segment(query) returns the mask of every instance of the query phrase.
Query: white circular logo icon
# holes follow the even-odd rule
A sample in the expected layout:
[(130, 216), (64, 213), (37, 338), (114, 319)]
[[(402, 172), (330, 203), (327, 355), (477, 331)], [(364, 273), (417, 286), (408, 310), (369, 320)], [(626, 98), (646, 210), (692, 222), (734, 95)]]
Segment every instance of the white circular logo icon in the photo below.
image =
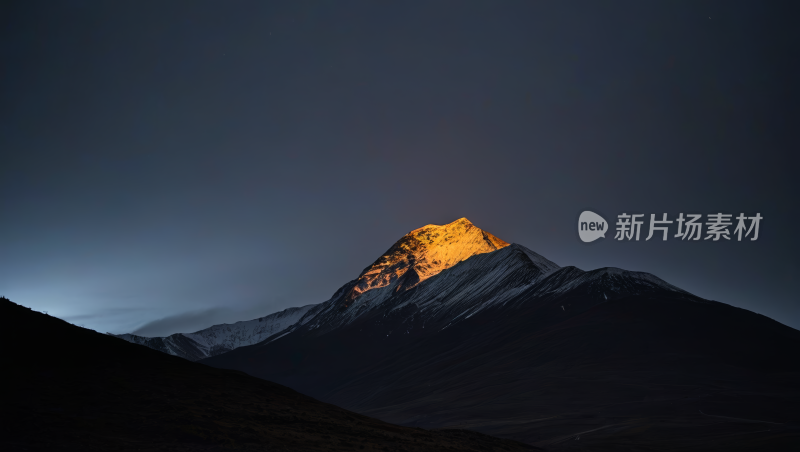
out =
[(583, 242), (592, 242), (601, 237), (605, 238), (605, 234), (608, 228), (607, 223), (600, 215), (590, 211), (583, 211), (579, 218), (579, 236)]

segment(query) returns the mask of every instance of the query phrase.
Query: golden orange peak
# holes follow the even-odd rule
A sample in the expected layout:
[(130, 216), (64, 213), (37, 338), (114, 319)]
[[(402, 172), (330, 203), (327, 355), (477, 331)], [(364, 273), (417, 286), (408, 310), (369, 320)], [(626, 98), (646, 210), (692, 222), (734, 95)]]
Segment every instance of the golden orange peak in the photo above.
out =
[(469, 221), (465, 216), (459, 219), (447, 224), (443, 225), (439, 225), (429, 224), (420, 228), (411, 231), (409, 234), (414, 234), (420, 231), (433, 228), (449, 228), (460, 225), (467, 226), (472, 226), (474, 227), (473, 223)]
[(396, 282), (396, 290), (406, 290), (446, 269), (475, 255), (491, 252), (510, 244), (475, 226), (467, 218), (463, 217), (444, 225), (430, 224), (412, 231), (405, 235), (377, 260), (363, 271), (347, 299), (351, 300), (369, 290), (390, 285)]

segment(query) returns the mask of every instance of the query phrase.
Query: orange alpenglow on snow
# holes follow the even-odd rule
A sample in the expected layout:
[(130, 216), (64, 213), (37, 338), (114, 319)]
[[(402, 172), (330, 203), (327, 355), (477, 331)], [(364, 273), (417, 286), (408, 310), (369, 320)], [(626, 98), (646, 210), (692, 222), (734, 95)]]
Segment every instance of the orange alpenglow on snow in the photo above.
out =
[(400, 239), (382, 256), (363, 271), (345, 300), (350, 301), (369, 290), (386, 286), (398, 281), (395, 291), (406, 290), (452, 266), (474, 255), (491, 252), (506, 247), (508, 243), (477, 227), (464, 217), (446, 225), (428, 225), (410, 232)]

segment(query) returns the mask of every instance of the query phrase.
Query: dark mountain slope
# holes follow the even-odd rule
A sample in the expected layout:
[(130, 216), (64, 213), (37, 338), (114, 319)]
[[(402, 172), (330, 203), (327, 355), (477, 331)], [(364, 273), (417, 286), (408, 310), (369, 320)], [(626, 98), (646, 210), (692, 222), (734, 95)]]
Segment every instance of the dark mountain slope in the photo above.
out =
[(0, 391), (0, 449), (4, 451), (32, 450), (55, 451), (157, 450), (184, 451), (247, 450), (273, 451), (354, 450), (471, 450), (531, 450), (529, 446), (476, 433), (456, 430), (432, 431), (395, 426), (318, 401), (288, 388), (235, 371), (216, 369), (75, 326), (0, 298), (1, 340), (6, 346), (3, 351), (3, 384)]
[(471, 319), (443, 333), (441, 338), (420, 341), (329, 392), (321, 398), (388, 421), (409, 425), (467, 428), (522, 440), (550, 449), (576, 446), (562, 440), (568, 436), (571, 442), (584, 431), (602, 429), (581, 436), (581, 447), (608, 447), (610, 451), (627, 443), (654, 450), (709, 450), (708, 441), (718, 441), (721, 450), (792, 450), (800, 444), (800, 369), (797, 352), (800, 339), (796, 331), (755, 314), (720, 304), (683, 301), (657, 296), (634, 296), (604, 303), (555, 323), (531, 318), (535, 312), (495, 320), (504, 324), (503, 332), (476, 334), (477, 323), (492, 324), (486, 319)]
[(472, 257), (402, 293), (372, 298), (380, 302), (351, 316), (344, 308), (328, 307), (331, 318), (315, 317), (282, 337), (205, 360), (211, 365), (242, 370), (286, 385), (329, 402), (389, 421), (413, 426), (466, 428), (520, 440), (550, 449), (619, 450), (620, 446), (637, 450), (800, 450), (800, 333), (763, 316), (721, 303), (701, 299), (646, 273), (607, 268), (586, 272), (570, 266), (539, 273), (518, 245)]

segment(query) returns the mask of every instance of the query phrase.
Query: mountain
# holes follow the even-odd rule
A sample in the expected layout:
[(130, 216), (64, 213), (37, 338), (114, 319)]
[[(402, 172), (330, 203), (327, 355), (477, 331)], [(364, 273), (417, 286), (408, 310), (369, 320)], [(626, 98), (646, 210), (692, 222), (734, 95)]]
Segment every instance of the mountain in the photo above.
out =
[(217, 369), (156, 351), (83, 328), (26, 308), (0, 297), (0, 340), (3, 345), (3, 383), (0, 387), (0, 451), (118, 451), (151, 450), (189, 451), (255, 450), (262, 451), (377, 451), (396, 450), (437, 452), (443, 450), (478, 451), (528, 451), (536, 449), (528, 445), (463, 430), (428, 430), (397, 426), (320, 402), (286, 387), (234, 371)]
[[(456, 249), (483, 237), (460, 220), (472, 237), (453, 237), (439, 243), (438, 255), (460, 256), (426, 274), (428, 264), (443, 259), (418, 259), (428, 249), (404, 237), (372, 266), (337, 291), (331, 299), (311, 308), (299, 321), (265, 341), (200, 361), (216, 367), (234, 369), (287, 386), (330, 403), (398, 424), (430, 428), (465, 428), (521, 441), (550, 450), (598, 450), (699, 451), (796, 450), (800, 445), (800, 332), (758, 314), (696, 296), (648, 273), (609, 268), (586, 271), (571, 266), (561, 267), (525, 247), (493, 239), (483, 242), (503, 245), (486, 252)], [(415, 246), (397, 247), (406, 239)]]
[(301, 307), (294, 307), (263, 317), (248, 321), (242, 321), (231, 324), (220, 324), (192, 333), (176, 333), (166, 337), (145, 337), (132, 334), (110, 335), (172, 355), (194, 361), (224, 353), (242, 346), (258, 343), (271, 336), (282, 331), (295, 323), (315, 305), (308, 305)]

